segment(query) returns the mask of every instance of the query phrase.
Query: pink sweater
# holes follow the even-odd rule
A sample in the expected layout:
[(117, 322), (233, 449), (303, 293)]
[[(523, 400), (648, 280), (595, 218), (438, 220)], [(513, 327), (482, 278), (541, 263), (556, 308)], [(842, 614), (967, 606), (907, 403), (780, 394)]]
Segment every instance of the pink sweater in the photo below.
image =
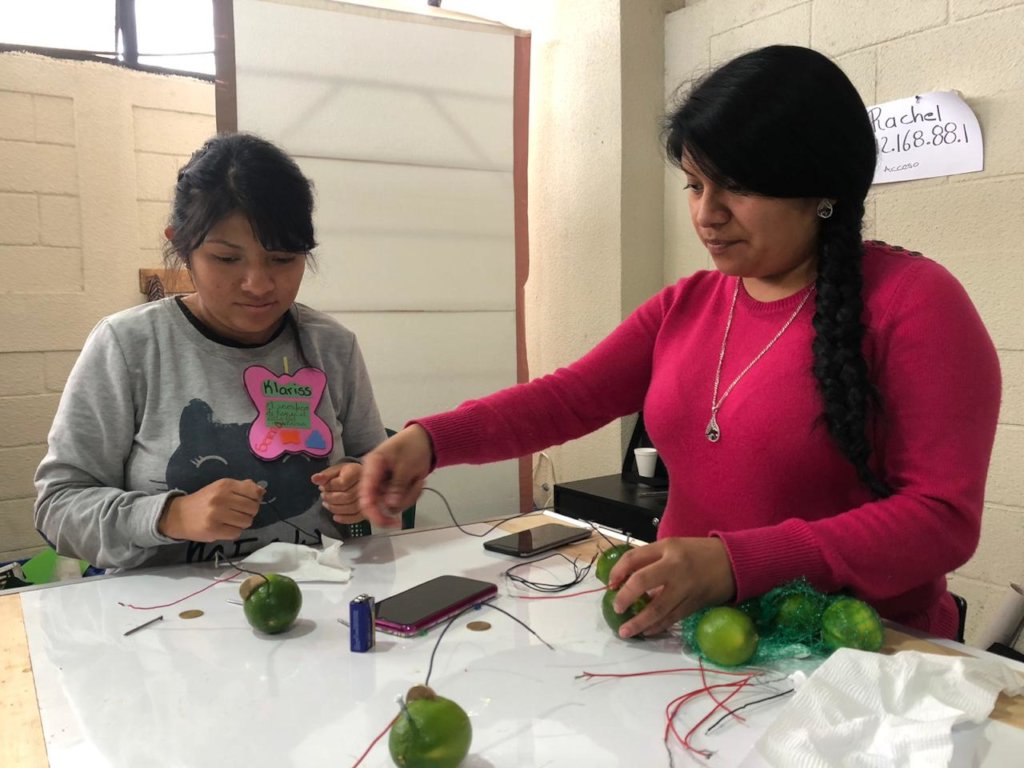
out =
[[(770, 351), (740, 380), (717, 414), (722, 440), (712, 444), (705, 436), (719, 351), (736, 279), (714, 271), (697, 273), (656, 294), (580, 360), (549, 375), (418, 421), (431, 434), (438, 466), (495, 461), (526, 455), (586, 434), (619, 417), (643, 410), (647, 430), (670, 474), (670, 492), (658, 537), (718, 535), (728, 548), (740, 602), (802, 575), (824, 592), (845, 590), (873, 604), (884, 617), (945, 637), (955, 636), (958, 616), (944, 577), (969, 559), (978, 543), (985, 485), (1000, 401), (1000, 375), (995, 349), (964, 289), (943, 267), (925, 257), (878, 243), (867, 243), (864, 263), (865, 351), (869, 369), (884, 402), (873, 428), (873, 461), (895, 493), (887, 499), (874, 501), (825, 429), (821, 397), (812, 373), (813, 297)], [(769, 303), (756, 302), (741, 286), (722, 370), (720, 394), (784, 324), (804, 294)]]

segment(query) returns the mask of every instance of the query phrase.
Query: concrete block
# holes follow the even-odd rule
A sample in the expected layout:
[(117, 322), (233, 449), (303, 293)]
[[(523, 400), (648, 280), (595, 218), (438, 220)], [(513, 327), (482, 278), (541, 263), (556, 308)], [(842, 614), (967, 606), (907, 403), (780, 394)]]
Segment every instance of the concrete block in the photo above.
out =
[[(1004, 214), (1014, 201), (1024, 199), (1024, 178), (983, 180), (970, 183), (924, 186), (914, 182), (892, 184), (876, 196), (879, 233), (883, 239), (937, 258), (941, 255), (967, 251), (989, 250), (990, 257), (1007, 253), (1008, 245), (1019, 242), (1021, 227), (1019, 217)], [(1006, 275), (998, 275), (999, 279), (1006, 279)]]
[(0, 245), (0, 264), (19, 264), (21, 268), (4, 273), (4, 287), (0, 294), (35, 293), (49, 294), (81, 291), (83, 286), (82, 251), (78, 248), (58, 248), (46, 246), (12, 246)]
[(36, 93), (33, 97), (35, 120), (35, 138), (37, 142), (74, 146), (76, 142), (74, 103), (72, 98), (49, 96)]
[(15, 142), (0, 140), (0, 185), (0, 191), (29, 192), (60, 194), (76, 194), (78, 189), (77, 168), (77, 158), (73, 148), (55, 145)]
[(135, 136), (135, 147), (137, 151), (179, 155), (190, 155), (216, 132), (216, 121), (213, 115), (182, 112), (134, 106), (133, 117)]
[(32, 142), (34, 138), (34, 120), (32, 98), (32, 94), (15, 91), (0, 90), (0, 139), (17, 141)]
[(35, 496), (35, 489), (33, 483), (33, 477), (38, 466), (46, 452), (47, 446), (43, 443), (35, 445), (7, 448), (0, 447), (0, 465), (3, 469), (0, 479), (0, 501), (26, 498)]
[(1000, 349), (999, 354), (1003, 386), (1003, 395), (999, 419), (1001, 423), (1020, 427), (1024, 427), (1024, 350)]
[(0, 353), (0, 397), (37, 394), (43, 392), (45, 388), (44, 369), (44, 355), (39, 353)]
[(952, 20), (957, 21), (1011, 7), (1024, 5), (1024, 0), (949, 0)]
[(865, 211), (862, 229), (862, 235), (864, 239), (879, 239), (876, 233), (876, 222), (877, 216), (875, 199), (874, 195), (869, 195), (865, 202)]
[(811, 3), (805, 3), (753, 21), (748, 24), (713, 35), (710, 42), (710, 62), (713, 68), (742, 53), (771, 44), (786, 44), (808, 46), (811, 42)]
[(811, 38), (812, 47), (832, 56), (888, 41), (900, 41), (897, 45), (901, 46), (905, 37), (913, 33), (943, 25), (947, 20), (947, 0), (915, 0), (915, 2), (891, 3), (874, 0), (818, 0), (814, 3), (813, 24)]
[(137, 194), (139, 200), (169, 202), (173, 199), (173, 195), (179, 169), (187, 162), (188, 158), (174, 155), (169, 155), (146, 152), (137, 152), (136, 157)]
[(1024, 349), (1024, 324), (1020, 323), (1019, 309), (1019, 287), (1024, 284), (1024, 259), (1018, 254), (1008, 253), (1003, 249), (963, 251), (946, 249), (925, 254), (931, 256), (948, 268), (961, 282), (978, 311), (997, 348), (1019, 350)]
[(80, 247), (82, 242), (80, 198), (76, 196), (64, 196), (40, 195), (39, 201), (41, 244), (68, 247)]
[(715, 0), (715, 2), (706, 4), (714, 8), (712, 33), (717, 34), (763, 19), (798, 5), (811, 5), (810, 0)]
[[(1009, 506), (1024, 507), (1024, 474), (1020, 470), (1020, 458), (1024, 453), (1024, 428), (1001, 424), (997, 429), (985, 496), (987, 503)], [(1020, 540), (1018, 537), (1018, 559), (1020, 554), (1019, 549)]]
[(1018, 127), (1024, 122), (1024, 88), (982, 95), (966, 100), (978, 119), (982, 134), (984, 149), (984, 171), (950, 176), (949, 181), (954, 184), (975, 181), (979, 179), (1024, 173), (1024, 154), (1021, 150), (1020, 132)]
[(159, 202), (139, 201), (138, 206), (138, 221), (139, 227), (137, 244), (140, 249), (149, 250), (160, 250), (165, 242), (164, 230), (166, 229), (170, 213), (170, 204), (166, 202)]
[(997, 583), (1016, 572), (1017, 576), (1024, 575), (1021, 571), (1021, 545), (1024, 540), (1024, 509), (1009, 509), (999, 506), (985, 506), (982, 519), (982, 533), (978, 548), (970, 561), (957, 570), (959, 574), (985, 581)]
[(866, 105), (875, 104), (877, 55), (873, 48), (861, 51), (856, 51), (837, 58), (836, 62), (855, 86)]
[(0, 424), (4, 424), (4, 429), (0, 430), (0, 447), (15, 447), (38, 444), (46, 441), (49, 428), (58, 405), (59, 395), (51, 394), (29, 395), (0, 397)]
[(666, 16), (665, 21), (665, 50), (666, 96), (670, 96), (681, 82), (690, 80), (708, 70), (710, 62), (710, 47), (709, 42), (712, 32), (712, 20), (714, 15), (712, 3), (702, 3), (692, 6), (688, 6)]
[(39, 242), (40, 234), (39, 209), (37, 196), (30, 194), (20, 194), (0, 193), (0, 243), (8, 245), (17, 245), (34, 244)]
[[(1024, 36), (1019, 33), (1024, 27), (1024, 5), (906, 37), (891, 45), (879, 46), (877, 101), (882, 102), (909, 96), (922, 91), (957, 89), (968, 100), (987, 94), (1024, 88), (1024, 67), (1019, 66), (1024, 57)], [(890, 5), (894, 12), (916, 8), (918, 4), (901, 3)]]
[(31, 556), (46, 547), (45, 541), (35, 529), (33, 519), (34, 496), (0, 502), (0, 563)]
[(79, 351), (60, 351), (58, 352), (47, 352), (43, 355), (44, 363), (44, 381), (46, 390), (52, 392), (62, 392), (71, 370), (79, 355)]

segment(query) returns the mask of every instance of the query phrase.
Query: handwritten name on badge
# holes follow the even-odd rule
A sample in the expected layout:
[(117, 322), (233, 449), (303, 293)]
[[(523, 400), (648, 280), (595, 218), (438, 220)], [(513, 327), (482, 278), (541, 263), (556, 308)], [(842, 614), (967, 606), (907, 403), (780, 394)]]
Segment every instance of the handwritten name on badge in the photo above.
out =
[(983, 141), (978, 120), (971, 109), (955, 91), (925, 93), (869, 107), (867, 113), (874, 131), (877, 147), (877, 161), (874, 179), (875, 184), (968, 173), (983, 170)]

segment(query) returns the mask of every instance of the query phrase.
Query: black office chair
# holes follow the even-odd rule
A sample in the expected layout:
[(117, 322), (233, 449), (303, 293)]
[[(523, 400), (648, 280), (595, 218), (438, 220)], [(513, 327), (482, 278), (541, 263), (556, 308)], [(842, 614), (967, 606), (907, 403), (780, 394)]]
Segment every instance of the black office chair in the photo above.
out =
[(965, 638), (965, 632), (967, 609), (967, 600), (961, 596), (951, 592), (951, 595), (957, 607), (959, 615), (959, 621), (956, 639), (958, 642), (963, 643)]

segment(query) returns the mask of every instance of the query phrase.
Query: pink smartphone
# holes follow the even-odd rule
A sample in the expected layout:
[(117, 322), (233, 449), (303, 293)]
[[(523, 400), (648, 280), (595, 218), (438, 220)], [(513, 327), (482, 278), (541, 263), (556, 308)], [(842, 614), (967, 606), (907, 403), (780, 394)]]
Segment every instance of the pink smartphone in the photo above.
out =
[(464, 609), (484, 602), (496, 596), (498, 588), (492, 583), (460, 576), (444, 575), (435, 578), (380, 601), (376, 606), (376, 628), (383, 632), (404, 637), (416, 635), (450, 618)]

